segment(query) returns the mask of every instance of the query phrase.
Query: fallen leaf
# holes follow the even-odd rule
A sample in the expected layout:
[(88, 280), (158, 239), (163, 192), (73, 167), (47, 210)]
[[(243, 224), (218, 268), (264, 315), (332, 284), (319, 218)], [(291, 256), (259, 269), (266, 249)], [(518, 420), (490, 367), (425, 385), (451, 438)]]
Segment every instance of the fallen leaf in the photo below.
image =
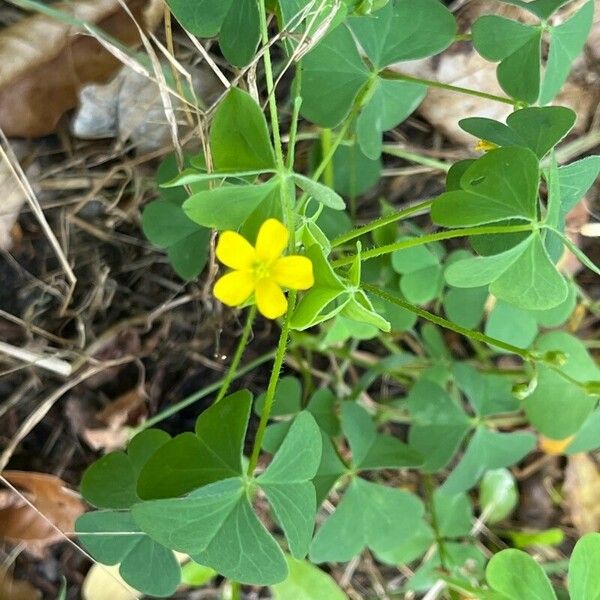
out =
[[(0, 127), (8, 137), (38, 137), (52, 133), (62, 115), (77, 105), (77, 95), (80, 87), (88, 83), (105, 81), (119, 68), (120, 62), (92, 36), (74, 30), (71, 25), (41, 14), (35, 14), (1, 31), (0, 40)], [(57, 3), (52, 7), (96, 26), (126, 45), (135, 46), (141, 43), (137, 27), (116, 0), (80, 0), (76, 2)], [(157, 24), (157, 6), (162, 6), (162, 0), (128, 0), (127, 4), (136, 20), (151, 29)]]
[[(0, 250), (6, 250), (10, 249), (15, 241), (18, 241), (19, 235), (19, 231), (15, 228), (17, 219), (21, 209), (26, 199), (25, 194), (19, 185), (11, 169), (9, 164), (4, 157), (0, 157), (0, 188), (2, 191), (2, 206), (0, 209)], [(30, 143), (22, 140), (14, 140), (11, 144), (11, 149), (14, 155), (19, 159), (26, 155), (30, 149)], [(39, 169), (36, 164), (26, 170), (28, 175), (36, 174), (35, 171)]]
[(96, 450), (102, 449), (108, 452), (124, 447), (129, 437), (129, 428), (139, 425), (147, 416), (145, 396), (138, 387), (119, 397), (95, 415), (95, 421), (103, 425), (83, 428), (82, 435), (90, 447)]
[[(157, 83), (125, 65), (109, 83), (88, 85), (80, 90), (80, 104), (71, 124), (73, 135), (83, 139), (116, 138), (122, 142), (128, 141), (135, 147), (137, 154), (144, 154), (161, 148), (171, 140), (170, 127), (165, 115), (165, 111)], [(191, 76), (196, 94), (206, 105), (210, 105), (217, 97), (222, 88), (212, 70), (203, 64), (196, 67), (188, 67), (187, 71)], [(177, 113), (183, 115), (183, 109), (180, 102), (174, 96), (172, 100)], [(183, 125), (187, 123), (185, 119), (179, 118)]]
[(82, 596), (83, 600), (135, 600), (140, 597), (137, 592), (126, 583), (119, 574), (119, 566), (107, 566), (94, 564), (87, 573), (82, 586)]
[(594, 460), (588, 454), (580, 453), (569, 457), (565, 475), (564, 490), (566, 503), (572, 522), (581, 535), (600, 530), (600, 504), (598, 500), (600, 496), (600, 470)]
[(64, 540), (64, 535), (58, 532), (73, 532), (76, 518), (84, 512), (85, 507), (78, 494), (66, 487), (65, 482), (56, 476), (42, 473), (17, 471), (3, 471), (3, 477), (23, 494), (35, 508), (33, 508), (10, 489), (0, 490), (0, 537), (10, 542), (22, 544), (31, 553), (40, 557), (45, 555), (46, 548), (51, 544)]
[(39, 600), (41, 597), (41, 593), (32, 586), (29, 582), (14, 580), (8, 569), (4, 566), (0, 566), (0, 600)]

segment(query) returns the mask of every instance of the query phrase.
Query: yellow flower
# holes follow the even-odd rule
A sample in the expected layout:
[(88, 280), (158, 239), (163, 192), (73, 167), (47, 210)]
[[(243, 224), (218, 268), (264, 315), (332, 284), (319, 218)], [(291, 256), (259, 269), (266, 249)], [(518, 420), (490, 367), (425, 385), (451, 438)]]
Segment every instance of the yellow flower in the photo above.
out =
[(257, 306), (260, 313), (271, 320), (283, 315), (287, 309), (287, 300), (281, 288), (304, 290), (314, 286), (313, 265), (309, 258), (297, 255), (283, 257), (282, 255), (288, 243), (289, 231), (278, 219), (269, 219), (260, 226), (255, 247), (239, 234), (233, 231), (225, 231), (220, 235), (216, 249), (216, 255), (220, 262), (233, 270), (222, 277), (216, 282), (213, 292), (217, 299), (229, 306), (243, 305), (254, 292)]
[(482, 139), (478, 141), (478, 143), (474, 146), (475, 151), (481, 151), (485, 152), (498, 148), (498, 145), (494, 143), (484, 139)]

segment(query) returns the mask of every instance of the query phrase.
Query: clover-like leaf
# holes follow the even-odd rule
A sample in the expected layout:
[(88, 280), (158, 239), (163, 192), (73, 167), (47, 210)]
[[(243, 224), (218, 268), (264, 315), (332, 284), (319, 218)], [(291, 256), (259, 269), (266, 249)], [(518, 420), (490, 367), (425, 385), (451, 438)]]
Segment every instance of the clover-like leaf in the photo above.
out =
[(561, 24), (550, 28), (550, 40), (549, 53), (539, 100), (540, 104), (547, 104), (555, 97), (568, 77), (572, 64), (584, 47), (592, 26), (594, 13), (594, 1), (590, 0), (568, 20)]
[[(140, 498), (146, 499), (174, 497), (186, 493), (199, 487), (219, 480), (240, 476), (242, 472), (241, 455), (252, 402), (252, 398), (249, 392), (243, 390), (233, 394), (214, 404), (200, 415), (196, 424), (196, 433), (186, 432), (177, 436), (165, 444), (147, 461), (142, 470), (137, 485), (137, 492)], [(222, 434), (225, 429), (228, 435)]]
[(486, 578), (491, 588), (502, 595), (502, 598), (513, 600), (521, 600), (525, 598), (534, 598), (538, 600), (556, 600), (556, 595), (547, 576), (542, 568), (533, 558), (523, 551), (512, 549), (508, 549), (500, 552), (492, 557), (486, 569)]
[[(531, 423), (542, 433), (551, 439), (563, 439), (576, 433), (592, 412), (597, 402), (597, 396), (589, 393), (581, 384), (600, 379), (600, 371), (581, 342), (566, 332), (556, 331), (541, 336), (536, 343), (536, 348), (541, 352), (556, 351), (563, 352), (567, 358), (565, 363), (556, 369), (543, 364), (538, 366), (537, 385), (534, 390), (524, 401), (524, 409)], [(567, 375), (562, 377), (561, 372)]]
[(524, 9), (541, 19), (546, 19), (552, 15), (559, 8), (571, 0), (499, 0), (505, 3), (513, 5)]
[(571, 600), (597, 600), (600, 596), (600, 571), (595, 567), (600, 559), (600, 533), (588, 533), (581, 538), (576, 544), (569, 562), (568, 585)]
[(470, 165), (460, 179), (461, 190), (449, 191), (438, 197), (433, 203), (431, 215), (435, 223), (450, 227), (461, 227), (495, 222), (515, 218), (533, 221), (537, 219), (537, 200), (539, 181), (539, 166), (537, 158), (530, 149), (519, 147), (503, 147), (489, 152)]
[(421, 379), (413, 387), (408, 397), (408, 406), (412, 420), (412, 425), (409, 432), (409, 441), (411, 445), (422, 453), (425, 458), (425, 463), (421, 468), (426, 472), (436, 472), (448, 464), (460, 446), (471, 426), (469, 418), (444, 389), (432, 381)]
[(495, 15), (484, 15), (475, 21), (472, 27), (473, 43), (478, 53), (486, 59), (496, 62), (500, 61), (497, 70), (498, 81), (503, 89), (511, 96), (531, 104), (536, 102), (540, 92), (541, 72), (541, 43), (542, 33), (539, 27), (522, 24), (516, 21)]
[(564, 278), (558, 271), (550, 258), (539, 233), (536, 232), (505, 252), (489, 256), (470, 258), (456, 262), (449, 266), (445, 273), (447, 282), (458, 287), (477, 287), (490, 284), (489, 290), (497, 297), (517, 307), (529, 310), (543, 310), (557, 307), (568, 298), (569, 288)]
[[(310, 480), (315, 474), (321, 458), (321, 437), (318, 427), (310, 414), (304, 411), (296, 419), (270, 465), (258, 480), (249, 481), (240, 477), (231, 477), (203, 486), (184, 497), (154, 500), (138, 503), (132, 509), (133, 518), (141, 529), (159, 543), (178, 551), (187, 553), (199, 563), (213, 568), (222, 575), (248, 584), (268, 585), (285, 579), (287, 570), (281, 549), (256, 515), (251, 504), (252, 493), (257, 485), (264, 490), (285, 533), (291, 550), (295, 556), (301, 557), (306, 554), (312, 533), (316, 509), (315, 490)], [(209, 449), (215, 454), (218, 469), (223, 465), (241, 472), (241, 448), (239, 432), (246, 429), (250, 404), (234, 394), (242, 416), (231, 427), (238, 430), (230, 436), (222, 436), (222, 425), (232, 421), (237, 408), (233, 401), (227, 407), (231, 414), (214, 412), (197, 424), (197, 434), (206, 441), (211, 430), (213, 435), (212, 444)], [(224, 400), (210, 408), (220, 407)]]
[[(351, 482), (335, 511), (318, 530), (310, 548), (310, 558), (314, 563), (348, 561), (367, 547), (377, 552), (385, 552), (394, 548), (399, 541), (411, 535), (415, 524), (421, 517), (424, 511), (423, 505), (419, 499), (409, 492), (380, 485), (355, 477)], [(342, 538), (344, 543), (339, 543)]]
[(342, 407), (342, 429), (349, 442), (352, 453), (352, 465), (359, 470), (372, 470), (390, 468), (397, 468), (418, 466), (422, 464), (423, 458), (419, 452), (394, 437), (377, 433), (375, 425), (366, 410), (354, 402), (345, 402)]
[[(302, 113), (308, 119), (324, 127), (335, 127), (348, 115), (353, 105), (361, 109), (357, 122), (357, 139), (362, 152), (371, 159), (377, 159), (381, 152), (383, 132), (394, 127), (408, 117), (417, 107), (425, 96), (426, 88), (423, 84), (395, 80), (393, 74), (383, 72), (383, 68), (399, 61), (427, 57), (442, 51), (453, 41), (456, 31), (456, 23), (451, 13), (438, 0), (421, 0), (416, 4), (408, 0), (397, 0), (366, 16), (352, 17), (329, 33), (302, 61), (303, 74), (301, 94), (303, 98)], [(369, 66), (362, 60), (349, 27), (369, 59)]]
[(466, 491), (473, 487), (486, 471), (510, 466), (518, 462), (535, 447), (536, 439), (532, 433), (526, 432), (520, 432), (504, 433), (496, 432), (480, 427), (475, 432), (461, 460), (440, 489), (444, 493), (451, 495)]
[(107, 565), (119, 565), (119, 573), (127, 583), (142, 593), (154, 596), (169, 597), (174, 593), (181, 580), (181, 570), (172, 550), (156, 542), (140, 530), (129, 512), (107, 510), (87, 513), (78, 518), (75, 528), (82, 545), (96, 560)]

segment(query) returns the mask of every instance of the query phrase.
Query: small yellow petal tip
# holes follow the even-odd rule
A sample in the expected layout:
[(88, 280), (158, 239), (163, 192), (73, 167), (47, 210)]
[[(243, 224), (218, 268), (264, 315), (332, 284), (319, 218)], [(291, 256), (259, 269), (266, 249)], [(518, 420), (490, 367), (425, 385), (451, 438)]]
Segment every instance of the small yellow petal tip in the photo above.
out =
[(478, 143), (474, 146), (475, 151), (487, 152), (494, 149), (498, 148), (498, 145), (494, 143), (487, 140), (482, 139), (477, 142)]
[(574, 439), (573, 435), (563, 439), (559, 440), (548, 438), (540, 434), (539, 442), (539, 446), (540, 450), (546, 454), (554, 456), (562, 455), (569, 446)]

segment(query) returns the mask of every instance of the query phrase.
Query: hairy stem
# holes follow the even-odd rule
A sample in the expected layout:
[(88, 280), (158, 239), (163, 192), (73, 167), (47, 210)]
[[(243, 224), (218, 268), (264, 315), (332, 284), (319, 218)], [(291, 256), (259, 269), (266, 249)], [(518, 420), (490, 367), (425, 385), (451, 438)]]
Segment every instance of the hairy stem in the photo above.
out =
[(336, 247), (363, 235), (390, 224), (404, 219), (415, 214), (429, 209), (433, 201), (432, 198), (388, 215), (385, 215), (365, 225), (354, 229), (333, 239), (331, 243), (332, 247)]
[(257, 466), (267, 424), (273, 407), (276, 388), (285, 356), (289, 337), (291, 316), (295, 307), (296, 299), (296, 291), (290, 291), (288, 301), (288, 306), (278, 344), (272, 371), (265, 396), (265, 400), (250, 459), (247, 472), (248, 476), (252, 476)]
[(363, 283), (362, 286), (364, 290), (378, 296), (391, 303), (399, 306), (431, 322), (444, 328), (455, 332), (465, 337), (501, 348), (511, 353), (515, 354), (528, 361), (536, 360), (536, 356), (532, 354), (529, 350), (521, 348), (486, 335), (478, 331), (465, 328), (425, 310), (402, 299), (392, 295), (381, 289), (372, 285)]
[(482, 98), (514, 106), (521, 106), (523, 102), (510, 98), (496, 95), (483, 92), (469, 88), (462, 87), (444, 83), (438, 81), (415, 77), (397, 72), (389, 69), (385, 69), (379, 74), (385, 79), (397, 80), (423, 84), (427, 86), (446, 90)]
[[(496, 226), (463, 228), (439, 232), (378, 247), (373, 248), (362, 253), (361, 260), (364, 261), (397, 251), (438, 241), (460, 237), (473, 236), (492, 234), (503, 234), (532, 231), (533, 228), (531, 224), (526, 224), (522, 225)], [(337, 267), (344, 266), (352, 263), (355, 257), (351, 255), (333, 261), (332, 266)]]

